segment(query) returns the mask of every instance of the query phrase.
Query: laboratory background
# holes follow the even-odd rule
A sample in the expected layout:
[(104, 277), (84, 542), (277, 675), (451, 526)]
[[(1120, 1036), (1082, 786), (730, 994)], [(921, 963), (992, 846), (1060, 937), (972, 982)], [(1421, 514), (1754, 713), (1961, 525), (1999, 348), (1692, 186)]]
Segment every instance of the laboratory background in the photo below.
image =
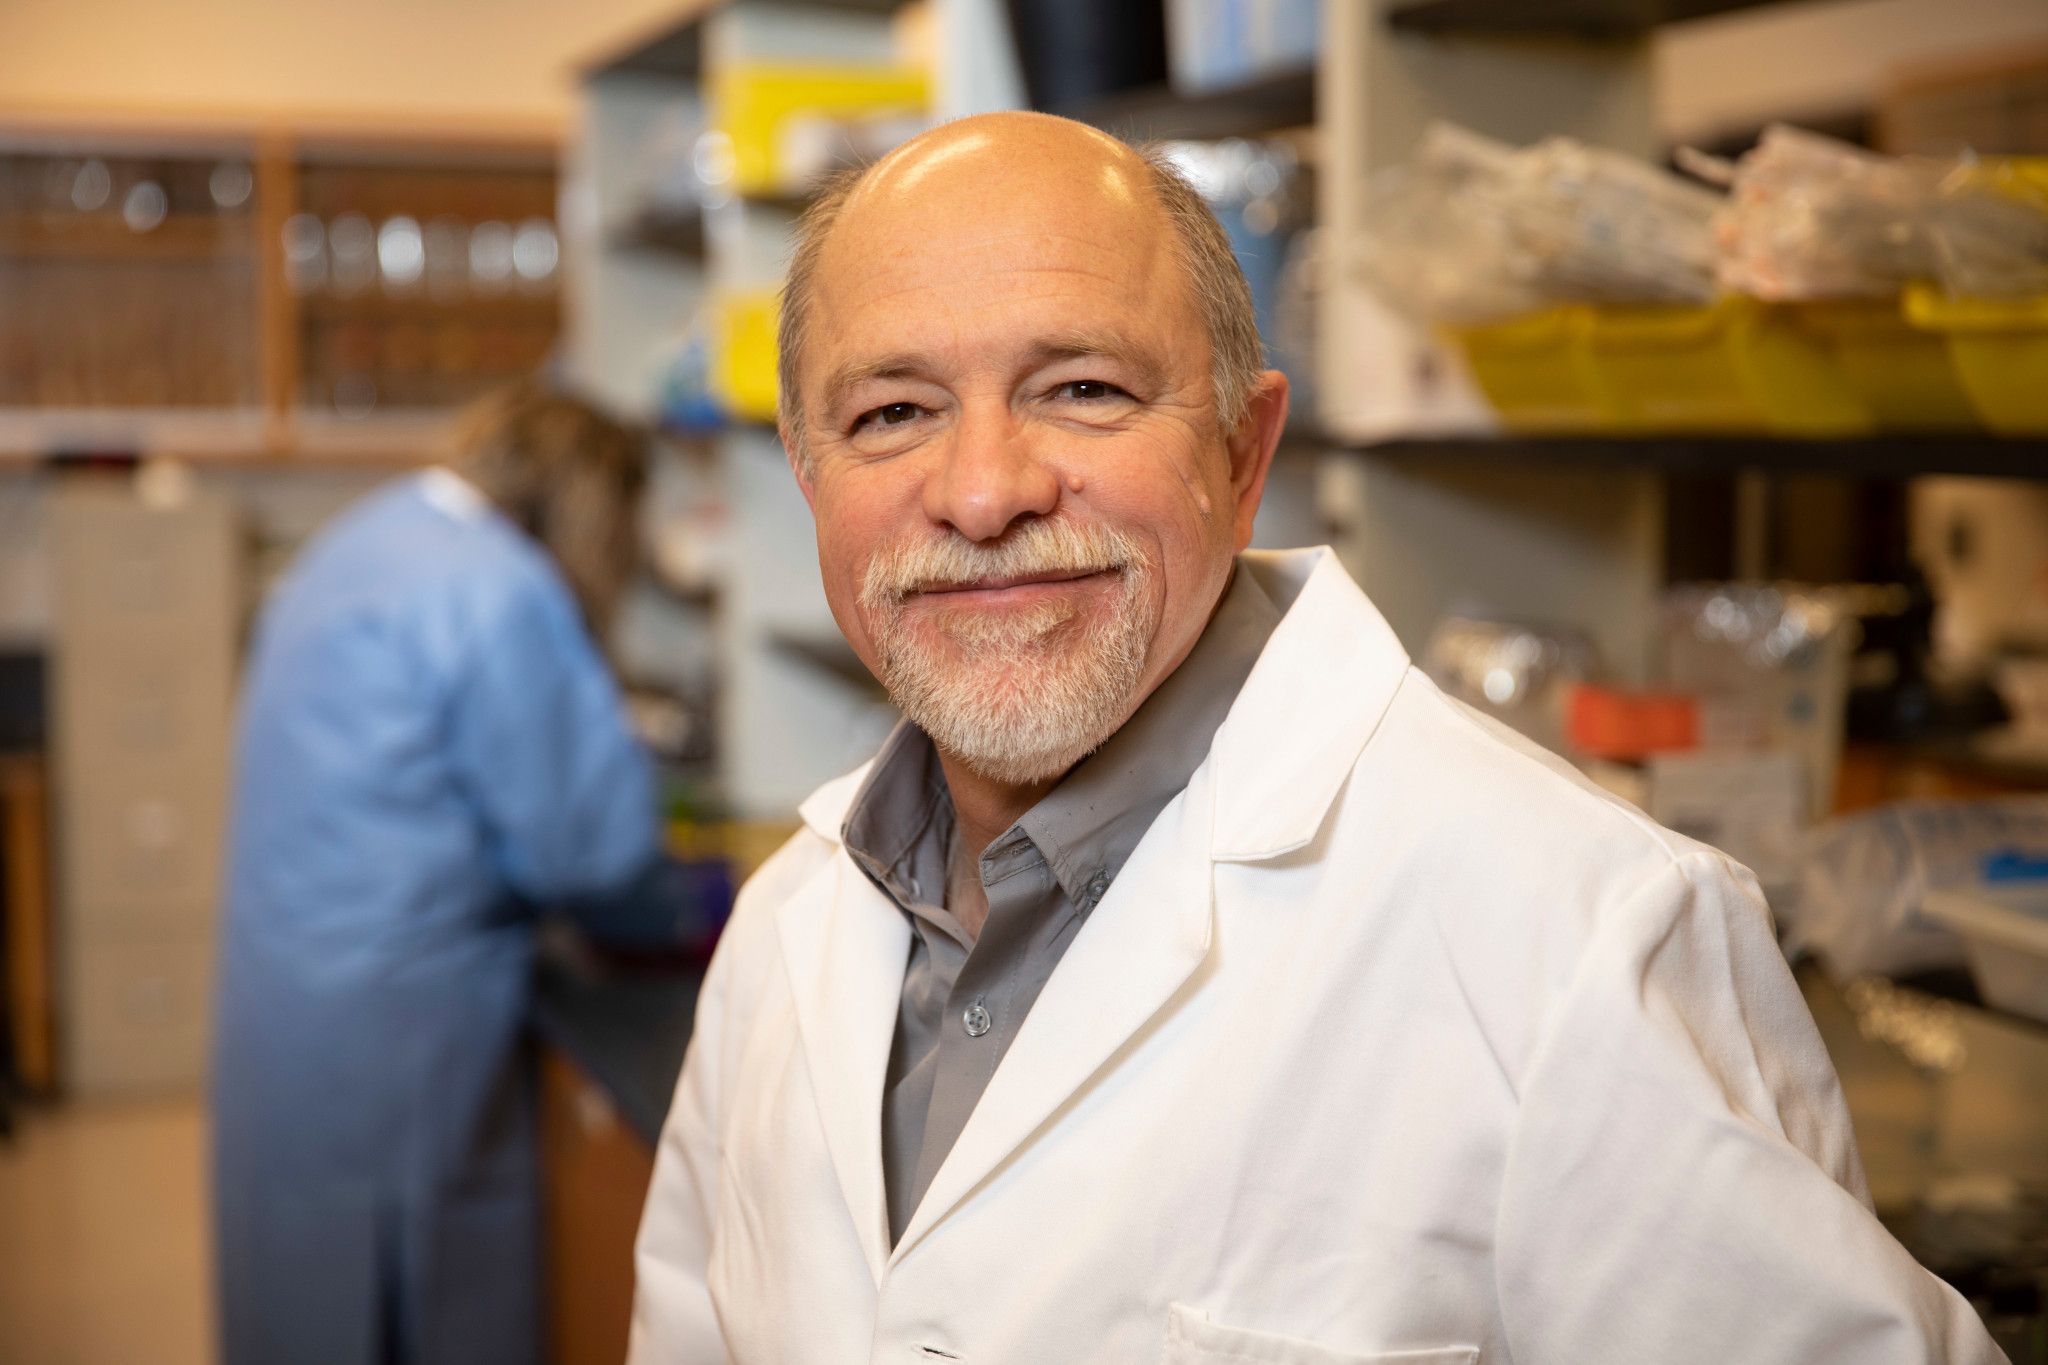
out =
[[(476, 403), (577, 403), (610, 415), (647, 453), (619, 531), (637, 550), (603, 612), (547, 616), (613, 709), (545, 708), (527, 734), (539, 746), (630, 728), (622, 791), (668, 855), (674, 931), (534, 908), (505, 1023), (529, 1110), (541, 1358), (564, 1365), (622, 1360), (632, 1289), (630, 1247), (718, 912), (794, 824), (804, 795), (872, 754), (895, 715), (827, 613), (808, 515), (774, 430), (777, 291), (796, 220), (820, 181), (952, 116), (1031, 107), (1165, 143), (1223, 220), (1251, 283), (1266, 349), (1297, 395), (1257, 528), (1260, 546), (1332, 545), (1430, 676), (1664, 822), (1753, 867), (1843, 1083), (1879, 1215), (1914, 1254), (1968, 1297), (2018, 1365), (2048, 1365), (2048, 5), (2029, 0), (449, 0), (7, 0), (0, 23), (0, 1352), (9, 1365), (197, 1365), (221, 1349), (214, 1224), (221, 1208), (210, 1083), (224, 1023), (256, 987), (225, 988), (238, 881), (299, 873), (234, 843), (246, 765), (274, 762), (265, 792), (318, 793), (300, 757), (238, 754), (291, 670), (254, 657), (266, 606), (320, 566), (300, 552), (345, 517), (380, 593), (449, 592), (403, 529), (408, 497), (463, 513), (464, 488), (427, 471), (477, 457)], [(302, 1046), (348, 1045), (370, 1075), (417, 1044), (385, 1021), (336, 1012)], [(510, 541), (471, 563), (469, 592), (514, 594), (535, 559)], [(384, 694), (386, 674), (343, 655), (319, 680), (332, 707)], [(523, 868), (574, 857), (548, 808), (504, 855)], [(299, 1034), (266, 1040), (286, 1071)]]

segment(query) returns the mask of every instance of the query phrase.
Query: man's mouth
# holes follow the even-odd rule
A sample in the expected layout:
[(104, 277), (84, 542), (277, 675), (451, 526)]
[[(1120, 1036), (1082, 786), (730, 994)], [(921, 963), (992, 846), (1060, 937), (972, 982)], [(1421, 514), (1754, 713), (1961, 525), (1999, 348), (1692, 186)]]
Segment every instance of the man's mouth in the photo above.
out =
[(912, 597), (956, 597), (968, 594), (991, 594), (1035, 587), (1050, 587), (1096, 579), (1115, 574), (1119, 570), (1113, 568), (1053, 570), (1015, 575), (985, 577), (961, 582), (939, 582), (920, 585), (906, 595)]

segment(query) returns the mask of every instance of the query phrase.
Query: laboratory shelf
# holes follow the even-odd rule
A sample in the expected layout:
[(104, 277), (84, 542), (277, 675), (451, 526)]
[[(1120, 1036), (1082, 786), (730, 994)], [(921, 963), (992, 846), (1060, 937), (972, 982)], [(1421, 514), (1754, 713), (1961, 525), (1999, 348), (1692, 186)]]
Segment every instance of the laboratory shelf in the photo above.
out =
[(616, 249), (652, 252), (702, 264), (706, 251), (706, 231), (702, 209), (655, 210), (644, 209), (606, 233), (606, 244)]
[(1662, 24), (1698, 19), (1783, 2), (1787, 0), (1538, 0), (1409, 0), (1388, 10), (1386, 20), (1393, 29), (1420, 34), (1568, 38), (1591, 40), (1621, 40), (1641, 37)]
[(1166, 85), (1145, 87), (1053, 110), (1124, 137), (1188, 140), (1213, 140), (1231, 137), (1248, 137), (1309, 125), (1315, 122), (1314, 71), (1306, 68), (1265, 77), (1244, 85), (1198, 94), (1183, 93)]
[(1368, 456), (1410, 464), (1490, 461), (1531, 465), (1591, 465), (1655, 473), (1698, 475), (1750, 473), (1816, 474), (1856, 479), (1894, 480), (1926, 476), (1961, 476), (2048, 480), (2048, 439), (1964, 435), (1960, 436), (1887, 436), (1838, 440), (1803, 440), (1765, 436), (1604, 438), (1596, 437), (1471, 437), (1392, 440), (1350, 447)]

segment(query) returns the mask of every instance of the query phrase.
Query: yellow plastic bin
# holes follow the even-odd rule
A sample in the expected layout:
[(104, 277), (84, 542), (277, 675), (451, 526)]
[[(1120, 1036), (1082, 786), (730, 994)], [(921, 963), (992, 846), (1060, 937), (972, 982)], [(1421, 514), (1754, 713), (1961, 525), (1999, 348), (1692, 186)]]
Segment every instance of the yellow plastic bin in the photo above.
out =
[(1933, 286), (1916, 286), (1907, 293), (1907, 313), (1912, 322), (1944, 338), (1958, 377), (1984, 424), (1997, 433), (2017, 435), (2048, 434), (2048, 296), (2023, 296), (2011, 298), (1951, 298)]
[(1871, 414), (1843, 381), (1818, 341), (1755, 300), (1730, 296), (1707, 306), (1605, 306), (1591, 310), (1584, 333), (1590, 366), (1603, 398), (1624, 431), (1640, 432), (1772, 433), (1809, 438), (1864, 434), (1875, 427)]
[(924, 71), (914, 68), (813, 63), (739, 63), (721, 66), (714, 64), (706, 85), (710, 125), (730, 138), (733, 155), (733, 190), (742, 195), (778, 195), (799, 189), (785, 156), (787, 142), (802, 120), (849, 119), (921, 114), (930, 101), (930, 82)]
[(1585, 310), (1577, 307), (1560, 307), (1495, 323), (1448, 328), (1446, 332), (1464, 356), (1475, 381), (1508, 430), (1542, 435), (1609, 429), (1614, 422), (1590, 373), (1581, 340)]
[(1840, 377), (1882, 429), (1898, 431), (1964, 431), (1981, 429), (1982, 422), (1958, 375), (1951, 353), (1942, 336), (1913, 325), (1906, 315), (1903, 298), (1824, 301), (1785, 305), (1786, 317), (1821, 343)]
[(776, 337), (779, 314), (779, 291), (772, 289), (728, 292), (714, 302), (714, 351), (709, 380), (715, 396), (730, 415), (749, 420), (773, 423), (777, 414), (777, 352)]

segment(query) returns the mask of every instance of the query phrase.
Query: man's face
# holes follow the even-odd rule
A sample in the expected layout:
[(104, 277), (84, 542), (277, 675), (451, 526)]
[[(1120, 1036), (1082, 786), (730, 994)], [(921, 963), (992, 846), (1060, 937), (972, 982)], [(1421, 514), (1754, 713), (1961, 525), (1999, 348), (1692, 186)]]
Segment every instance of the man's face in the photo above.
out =
[(1255, 440), (1234, 453), (1214, 409), (1210, 348), (1171, 234), (1133, 157), (1078, 128), (1000, 122), (995, 132), (942, 131), (933, 150), (882, 166), (849, 204), (820, 257), (802, 383), (811, 465), (804, 487), (815, 512), (824, 585), (835, 617), (855, 649), (941, 748), (1001, 782), (1054, 778), (1113, 732), (1195, 643), (1226, 581), (1232, 554), (1248, 541), (1266, 466)]

